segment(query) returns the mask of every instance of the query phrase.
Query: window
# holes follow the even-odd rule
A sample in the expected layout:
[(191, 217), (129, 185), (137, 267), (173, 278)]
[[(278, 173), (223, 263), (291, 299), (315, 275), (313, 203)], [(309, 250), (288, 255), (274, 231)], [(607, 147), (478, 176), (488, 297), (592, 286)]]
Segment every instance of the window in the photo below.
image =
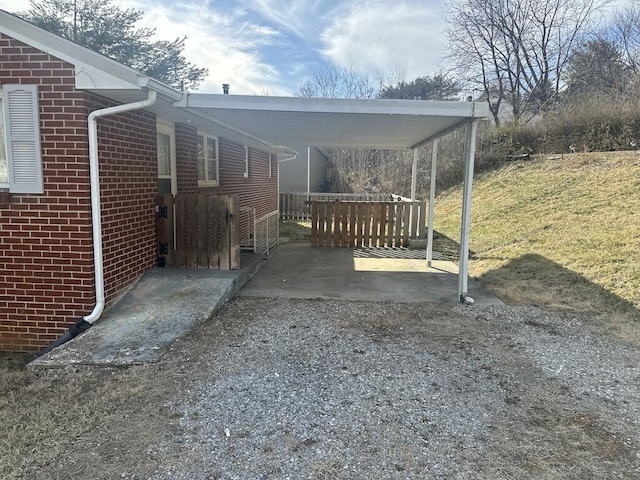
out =
[(170, 178), (171, 174), (171, 136), (163, 133), (158, 133), (157, 136), (158, 160), (158, 174), (159, 178)]
[(0, 189), (7, 189), (13, 193), (44, 193), (40, 138), (37, 85), (3, 85), (0, 91)]
[(198, 134), (197, 139), (197, 152), (198, 174), (199, 186), (219, 186), (219, 180), (218, 144), (217, 138), (202, 134)]
[(175, 148), (175, 135), (174, 126), (167, 121), (159, 118), (157, 124), (157, 152), (158, 174), (158, 193), (163, 194), (171, 193), (175, 195), (177, 192), (177, 179), (175, 157), (176, 159)]

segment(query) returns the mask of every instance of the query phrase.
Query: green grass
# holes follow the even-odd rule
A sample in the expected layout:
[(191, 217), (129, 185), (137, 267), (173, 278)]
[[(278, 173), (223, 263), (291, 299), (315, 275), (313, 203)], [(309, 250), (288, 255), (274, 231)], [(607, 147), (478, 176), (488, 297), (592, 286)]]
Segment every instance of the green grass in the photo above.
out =
[(310, 242), (311, 226), (311, 221), (301, 221), (289, 220), (280, 222), (280, 232), (279, 232), (281, 239), (286, 239), (291, 242)]
[[(604, 313), (629, 315), (638, 318), (640, 303), (640, 156), (633, 153), (591, 153), (560, 156), (511, 163), (498, 170), (479, 175), (474, 182), (472, 210), (470, 274), (484, 281), (487, 287), (509, 303), (530, 303)], [(461, 198), (461, 188), (455, 188), (439, 196), (436, 202), (435, 229), (452, 238), (459, 239)]]

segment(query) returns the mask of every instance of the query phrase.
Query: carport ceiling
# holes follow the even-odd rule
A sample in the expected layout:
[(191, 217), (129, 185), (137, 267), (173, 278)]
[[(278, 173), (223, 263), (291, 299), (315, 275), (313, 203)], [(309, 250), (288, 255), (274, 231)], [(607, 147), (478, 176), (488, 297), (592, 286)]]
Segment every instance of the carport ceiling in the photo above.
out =
[(407, 149), (418, 146), (464, 125), (470, 121), (487, 117), (489, 113), (486, 103), (407, 100), (318, 99), (294, 97), (248, 96), (213, 94), (190, 94), (174, 105), (197, 110), (201, 115), (214, 117), (221, 121), (249, 132), (273, 144), (280, 145), (306, 145), (320, 147), (364, 147), (394, 149)]

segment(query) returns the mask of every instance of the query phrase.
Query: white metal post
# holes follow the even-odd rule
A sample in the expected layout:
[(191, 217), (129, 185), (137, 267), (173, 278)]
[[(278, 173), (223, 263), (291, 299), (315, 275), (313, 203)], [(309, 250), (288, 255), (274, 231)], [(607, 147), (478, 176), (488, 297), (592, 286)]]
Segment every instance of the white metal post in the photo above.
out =
[[(416, 199), (417, 171), (418, 159), (419, 153), (417, 148), (413, 148), (413, 153), (412, 174), (411, 183), (411, 199), (414, 203)], [(416, 206), (413, 202), (410, 207), (410, 219), (409, 232), (415, 231), (419, 233), (419, 228), (415, 228), (412, 224), (418, 216), (416, 213)]]
[(469, 249), (470, 223), (471, 203), (476, 139), (477, 121), (472, 121), (467, 128), (467, 132), (465, 158), (465, 172), (463, 196), (462, 215), (460, 243), (459, 287), (459, 299), (461, 303), (472, 303), (473, 299), (469, 298), (467, 294), (468, 284), (468, 267)]
[(428, 216), (427, 250), (426, 254), (427, 266), (431, 268), (433, 253), (433, 242), (434, 220), (435, 197), (436, 179), (436, 170), (438, 150), (438, 139), (434, 139), (432, 143), (431, 171), (430, 186), (429, 211)]
[(416, 199), (417, 172), (418, 158), (419, 153), (417, 148), (414, 148), (413, 151), (412, 177), (411, 178), (411, 201), (415, 201)]

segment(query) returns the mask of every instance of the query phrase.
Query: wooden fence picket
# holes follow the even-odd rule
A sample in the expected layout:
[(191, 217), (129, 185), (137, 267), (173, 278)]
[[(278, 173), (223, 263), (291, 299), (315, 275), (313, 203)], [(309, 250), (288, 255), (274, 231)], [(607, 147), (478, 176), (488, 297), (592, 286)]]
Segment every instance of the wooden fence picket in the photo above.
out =
[(157, 196), (158, 221), (157, 230), (159, 249), (159, 263), (166, 266), (183, 268), (236, 269), (240, 268), (240, 233), (239, 200), (237, 195), (185, 194), (170, 195), (172, 194)]
[(416, 201), (341, 201), (332, 199), (331, 201), (310, 201), (311, 223), (311, 245), (315, 247), (331, 246), (338, 247), (406, 247), (411, 239), (420, 238), (425, 231), (420, 222), (424, 222), (424, 203)]

